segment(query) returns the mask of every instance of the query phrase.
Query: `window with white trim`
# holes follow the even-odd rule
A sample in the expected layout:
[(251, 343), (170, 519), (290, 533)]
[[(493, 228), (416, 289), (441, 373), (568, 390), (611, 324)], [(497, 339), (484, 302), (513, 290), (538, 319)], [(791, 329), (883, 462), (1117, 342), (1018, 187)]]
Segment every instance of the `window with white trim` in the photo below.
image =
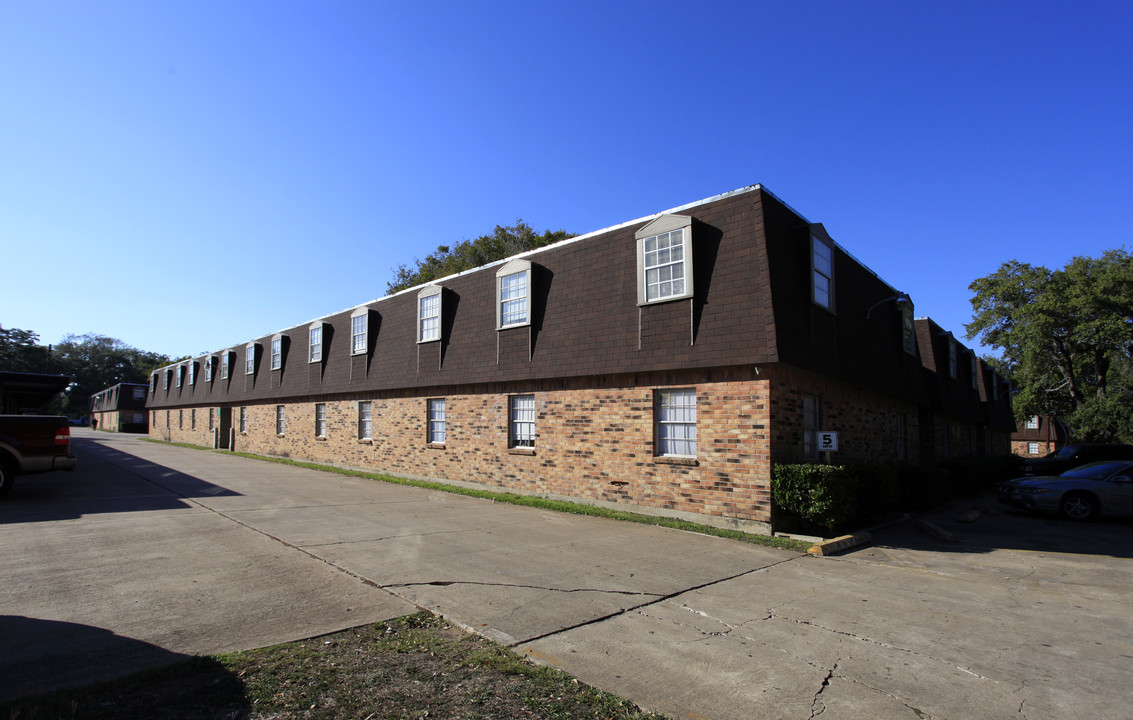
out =
[(326, 403), (315, 403), (315, 435), (318, 437), (326, 437), (327, 422), (326, 415)]
[(829, 310), (833, 310), (833, 290), (834, 278), (832, 245), (812, 234), (812, 299), (814, 303)]
[(1027, 451), (1028, 455), (1038, 455), (1040, 451), (1038, 442), (1028, 442)]
[(358, 436), (360, 440), (368, 440), (372, 439), (372, 403), (369, 401), (362, 401), (358, 403)]
[(285, 405), (276, 405), (276, 435), (285, 435)]
[(638, 305), (692, 297), (693, 292), (692, 271), (692, 217), (676, 215), (662, 215), (636, 232), (638, 276)]
[(196, 362), (190, 362), (187, 367), (187, 381), (188, 385), (193, 386), (195, 385), (196, 375)]
[(205, 363), (205, 382), (211, 383), (214, 378), (214, 358), (211, 356), (206, 358)]
[(353, 355), (366, 353), (368, 346), (368, 309), (364, 308), (354, 312), (351, 317), (351, 354)]
[(695, 388), (655, 390), (656, 444), (656, 455), (664, 457), (697, 457), (697, 401)]
[(169, 389), (172, 372), (171, 368), (164, 371), (163, 384), (163, 389), (167, 390)]
[(514, 260), (505, 264), (496, 274), (496, 312), (498, 329), (530, 325), (531, 262), (523, 260)]
[(245, 373), (247, 375), (252, 375), (255, 371), (255, 343), (251, 343), (246, 346)]
[(429, 286), (418, 293), (418, 334), (417, 341), (422, 343), (439, 340), (441, 336), (440, 331), (442, 288), (438, 286)]
[(529, 449), (535, 447), (535, 400), (534, 395), (517, 395), (509, 397), (509, 448), (520, 448)]
[(1038, 416), (1030, 416), (1025, 422), (1025, 429), (1031, 430), (1035, 430), (1039, 429), (1039, 420)]
[(282, 336), (274, 336), (271, 341), (271, 356), (270, 360), (271, 366), (271, 370), (280, 370), (282, 366)]
[(196, 408), (191, 409), (191, 422), (190, 426), (191, 430), (196, 430)]
[(175, 387), (179, 389), (182, 385), (182, 380), (184, 373), (184, 366), (177, 366), (175, 373)]
[(309, 326), (309, 363), (322, 362), (323, 346), (323, 332), (322, 323), (316, 323)]
[(229, 378), (230, 364), (230, 352), (226, 351), (221, 355), (221, 369), (220, 376), (222, 380)]
[(242, 405), (239, 409), (239, 428), (240, 432), (246, 434), (248, 429), (247, 412), (247, 408)]
[(427, 424), (427, 442), (431, 444), (444, 444), (446, 441), (446, 400), (442, 398), (427, 399), (427, 411), (428, 415)]
[(151, 375), (151, 393), (156, 393), (158, 385), (159, 377), (157, 371)]

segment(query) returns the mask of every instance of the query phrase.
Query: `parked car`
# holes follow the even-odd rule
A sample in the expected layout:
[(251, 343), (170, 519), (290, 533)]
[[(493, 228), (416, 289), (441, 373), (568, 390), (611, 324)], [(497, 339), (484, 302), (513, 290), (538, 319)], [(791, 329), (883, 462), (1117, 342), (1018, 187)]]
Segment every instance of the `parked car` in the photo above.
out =
[(1071, 520), (1086, 520), (1102, 515), (1133, 515), (1133, 461), (1101, 461), (1074, 468), (1056, 476), (1022, 477), (997, 485), (997, 496), (1000, 503), (1036, 512), (1056, 512)]
[(1042, 475), (1046, 476), (1057, 475), (1067, 470), (1089, 463), (1107, 460), (1126, 460), (1133, 461), (1133, 445), (1117, 444), (1075, 444), (1064, 446), (1058, 450), (1042, 458), (1023, 461), (1023, 472), (1027, 475)]
[(56, 416), (42, 416), (0, 415), (0, 498), (12, 488), (15, 476), (59, 470), (71, 471), (75, 468), (77, 460), (70, 452), (70, 426), (66, 417)]

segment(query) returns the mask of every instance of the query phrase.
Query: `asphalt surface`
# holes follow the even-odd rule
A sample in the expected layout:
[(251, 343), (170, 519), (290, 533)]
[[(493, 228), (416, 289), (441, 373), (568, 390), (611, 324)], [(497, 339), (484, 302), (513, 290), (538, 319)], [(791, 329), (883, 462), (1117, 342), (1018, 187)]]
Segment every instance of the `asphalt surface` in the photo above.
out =
[(691, 720), (774, 718), (1128, 718), (1133, 657), (1133, 521), (1117, 520), (1082, 525), (995, 509), (971, 523), (957, 520), (973, 503), (955, 504), (928, 519), (957, 536), (957, 542), (939, 541), (909, 522), (873, 532), (874, 543), (838, 556), (818, 558), (672, 530), (538, 510), (143, 441), (135, 436), (75, 431), (78, 471), (21, 478), (0, 508), (0, 701), (54, 688), (86, 684), (183, 657), (271, 645), (428, 609), (649, 709)]

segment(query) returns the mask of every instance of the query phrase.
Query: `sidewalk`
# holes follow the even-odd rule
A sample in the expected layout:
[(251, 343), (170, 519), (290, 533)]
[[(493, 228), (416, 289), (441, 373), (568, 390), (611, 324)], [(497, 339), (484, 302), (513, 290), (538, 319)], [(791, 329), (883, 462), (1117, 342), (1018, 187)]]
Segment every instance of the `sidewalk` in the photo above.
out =
[[(956, 549), (871, 550), (823, 559), (668, 529), (558, 513), (146, 442), (131, 436), (76, 432), (80, 470), (33, 491), (35, 478), (15, 486), (9, 510), (29, 513), (15, 524), (0, 523), (0, 568), (17, 581), (5, 594), (5, 614), (103, 629), (176, 655), (260, 646), (383, 619), (425, 607), (606, 690), (673, 717), (719, 720), (765, 718), (987, 718), (1126, 717), (1133, 650), (1128, 557), (1072, 586), (1059, 586), (1057, 577), (1096, 558), (1056, 566), (1046, 582), (1041, 557), (982, 552), (988, 572), (955, 561)], [(949, 558), (934, 568), (934, 551)]]

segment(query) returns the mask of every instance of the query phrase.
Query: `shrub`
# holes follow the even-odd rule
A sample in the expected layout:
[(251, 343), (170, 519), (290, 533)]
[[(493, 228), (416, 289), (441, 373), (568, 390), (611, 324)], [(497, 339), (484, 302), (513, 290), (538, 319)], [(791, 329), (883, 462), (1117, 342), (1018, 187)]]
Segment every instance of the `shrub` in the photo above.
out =
[(772, 467), (772, 490), (774, 506), (778, 510), (784, 511), (808, 524), (832, 531), (847, 524), (855, 515), (855, 508), (860, 479), (858, 475), (838, 466), (803, 464), (777, 464)]

